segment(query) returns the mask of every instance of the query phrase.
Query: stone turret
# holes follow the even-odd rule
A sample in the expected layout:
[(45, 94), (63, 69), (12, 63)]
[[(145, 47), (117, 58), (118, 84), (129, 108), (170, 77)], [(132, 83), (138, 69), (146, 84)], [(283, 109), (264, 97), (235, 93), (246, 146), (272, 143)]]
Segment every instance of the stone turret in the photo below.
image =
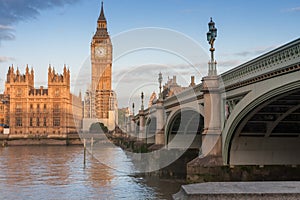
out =
[(6, 83), (26, 83), (32, 86), (33, 86), (34, 82), (33, 83), (34, 77), (33, 69), (31, 72), (29, 72), (29, 69), (28, 64), (26, 67), (25, 74), (21, 74), (19, 69), (17, 67), (16, 73), (14, 70), (13, 64), (12, 66), (10, 66), (8, 70)]
[(69, 87), (70, 87), (70, 72), (68, 68), (68, 71), (65, 64), (63, 71), (63, 74), (60, 74), (56, 73), (54, 67), (52, 69), (51, 65), (49, 65), (48, 72), (48, 85), (55, 85), (59, 84), (61, 85), (65, 85)]
[(10, 95), (11, 91), (11, 86), (13, 83), (14, 87), (15, 88), (16, 88), (15, 85), (16, 86), (21, 89), (26, 90), (28, 90), (34, 88), (34, 76), (33, 69), (30, 73), (29, 70), (29, 68), (27, 64), (25, 71), (25, 74), (22, 74), (18, 68), (16, 69), (18, 70), (14, 71), (14, 67), (13, 65), (9, 67), (7, 74), (6, 82), (5, 87), (5, 91), (6, 95)]
[(67, 99), (69, 99), (72, 98), (68, 95), (70, 91), (70, 72), (67, 68), (66, 65), (64, 65), (63, 72), (62, 74), (57, 73), (54, 68), (50, 65), (49, 64), (48, 73), (48, 91), (49, 95), (51, 95), (55, 97), (61, 97)]
[(7, 75), (6, 83), (10, 83), (13, 78), (14, 70), (14, 69), (13, 65), (9, 67)]

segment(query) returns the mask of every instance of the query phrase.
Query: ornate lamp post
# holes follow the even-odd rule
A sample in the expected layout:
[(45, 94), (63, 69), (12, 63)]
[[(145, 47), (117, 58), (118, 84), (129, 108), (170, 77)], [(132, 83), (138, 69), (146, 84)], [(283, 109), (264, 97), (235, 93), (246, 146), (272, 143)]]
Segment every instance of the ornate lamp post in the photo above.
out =
[(162, 74), (160, 71), (158, 80), (159, 84), (159, 99), (162, 99), (162, 81), (163, 79)]
[(132, 108), (133, 112), (132, 110), (133, 114), (133, 118), (134, 116), (134, 109), (135, 105), (136, 104), (132, 103)]
[(215, 24), (211, 18), (208, 24), (209, 30), (207, 34), (207, 40), (211, 47), (210, 46), (211, 55), (211, 59), (208, 64), (209, 64), (208, 76), (202, 78), (203, 88), (202, 88), (204, 103), (204, 130), (202, 133), (202, 137), (201, 154), (205, 156), (210, 155), (214, 156), (210, 158), (215, 162), (221, 165), (222, 161), (222, 150), (221, 123), (221, 119), (222, 115), (221, 108), (222, 103), (221, 96), (219, 79), (221, 79), (217, 75), (216, 62), (214, 59), (214, 43), (216, 39), (217, 35), (217, 29), (215, 28)]
[(212, 17), (209, 23), (208, 22), (209, 31), (207, 33), (207, 40), (208, 42), (211, 46), (210, 50), (211, 52), (211, 61), (209, 63), (209, 70), (208, 74), (209, 76), (213, 76), (217, 75), (217, 71), (216, 66), (217, 62), (214, 59), (214, 50), (215, 52), (214, 43), (215, 42), (217, 35), (217, 27), (216, 29), (215, 24), (212, 19)]
[(142, 91), (141, 96), (141, 110), (144, 110), (144, 93)]

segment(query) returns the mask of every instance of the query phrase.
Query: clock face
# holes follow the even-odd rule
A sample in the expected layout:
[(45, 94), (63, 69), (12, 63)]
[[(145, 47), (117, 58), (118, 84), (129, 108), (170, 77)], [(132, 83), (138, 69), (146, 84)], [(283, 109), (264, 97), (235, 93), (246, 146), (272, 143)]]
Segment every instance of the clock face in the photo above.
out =
[(95, 49), (95, 53), (96, 57), (102, 57), (106, 55), (106, 51), (105, 48), (101, 47), (96, 47)]

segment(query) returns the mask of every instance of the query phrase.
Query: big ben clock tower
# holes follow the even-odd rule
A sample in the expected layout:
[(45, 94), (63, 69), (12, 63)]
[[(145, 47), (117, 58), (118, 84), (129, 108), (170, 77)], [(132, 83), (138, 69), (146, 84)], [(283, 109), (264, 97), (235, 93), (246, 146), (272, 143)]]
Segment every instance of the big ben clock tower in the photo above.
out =
[(102, 2), (100, 15), (97, 22), (97, 30), (95, 34), (92, 39), (91, 46), (91, 54), (92, 74), (92, 90), (111, 90), (112, 74), (112, 44), (107, 29), (107, 22), (104, 14), (103, 3)]
[(97, 122), (101, 122), (110, 129), (113, 129), (116, 121), (117, 105), (116, 96), (112, 88), (112, 45), (110, 37), (107, 30), (107, 22), (104, 13), (103, 3), (102, 1), (100, 15), (97, 21), (97, 28), (96, 32), (93, 37), (91, 43), (91, 86), (90, 91), (86, 91), (84, 117), (87, 123), (86, 128), (92, 123)]

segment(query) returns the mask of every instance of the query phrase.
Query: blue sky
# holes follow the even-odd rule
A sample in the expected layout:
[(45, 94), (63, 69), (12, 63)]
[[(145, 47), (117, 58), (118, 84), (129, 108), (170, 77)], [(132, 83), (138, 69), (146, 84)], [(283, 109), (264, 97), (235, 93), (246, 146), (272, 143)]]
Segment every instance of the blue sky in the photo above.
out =
[[(198, 57), (192, 54), (202, 49), (205, 54), (209, 54), (209, 47), (206, 40), (207, 24), (212, 16), (218, 29), (218, 37), (216, 43), (216, 58), (218, 62), (219, 71), (223, 72), (263, 53), (299, 37), (300, 33), (299, 21), (300, 17), (300, 2), (295, 0), (266, 0), (240, 1), (236, 0), (228, 1), (217, 0), (211, 1), (189, 0), (104, 0), (105, 17), (108, 21), (108, 27), (114, 46), (114, 51), (117, 52), (118, 39), (132, 29), (148, 27), (157, 27), (169, 30), (188, 38), (200, 47), (196, 51), (191, 50), (187, 53), (192, 57), (192, 63), (200, 69), (194, 71), (187, 68), (185, 72), (180, 71), (184, 65), (176, 57), (149, 51), (131, 54), (126, 57), (115, 61), (113, 68), (114, 72), (114, 88), (122, 81), (128, 84), (119, 90), (120, 106), (126, 106), (130, 98), (123, 92), (125, 87), (135, 88), (132, 96), (136, 97), (143, 89), (148, 93), (156, 89), (157, 73), (163, 70), (164, 80), (175, 73), (170, 67), (184, 76), (185, 81), (179, 80), (180, 84), (187, 85), (189, 76), (195, 75), (197, 84), (201, 81), (201, 76), (206, 73), (206, 64), (209, 58), (202, 55)], [(0, 0), (0, 76), (1, 80), (0, 91), (4, 86), (3, 81), (9, 65), (13, 64), (24, 72), (25, 64), (34, 67), (36, 75), (35, 79), (36, 87), (40, 85), (46, 85), (47, 77), (47, 69), (49, 64), (53, 65), (60, 73), (64, 64), (70, 67), (72, 75), (72, 83), (76, 83), (76, 78), (90, 54), (90, 44), (92, 36), (96, 29), (96, 21), (99, 15), (101, 0)], [(123, 73), (125, 69), (129, 69), (126, 79), (120, 80), (118, 74)], [(137, 34), (136, 39), (145, 39), (149, 38)], [(154, 62), (156, 65), (152, 68), (147, 66)], [(159, 68), (163, 65), (169, 68)], [(175, 45), (179, 41), (172, 41)], [(148, 85), (146, 89), (142, 85)], [(130, 41), (135, 40), (134, 36)], [(182, 45), (178, 43), (178, 47)]]

